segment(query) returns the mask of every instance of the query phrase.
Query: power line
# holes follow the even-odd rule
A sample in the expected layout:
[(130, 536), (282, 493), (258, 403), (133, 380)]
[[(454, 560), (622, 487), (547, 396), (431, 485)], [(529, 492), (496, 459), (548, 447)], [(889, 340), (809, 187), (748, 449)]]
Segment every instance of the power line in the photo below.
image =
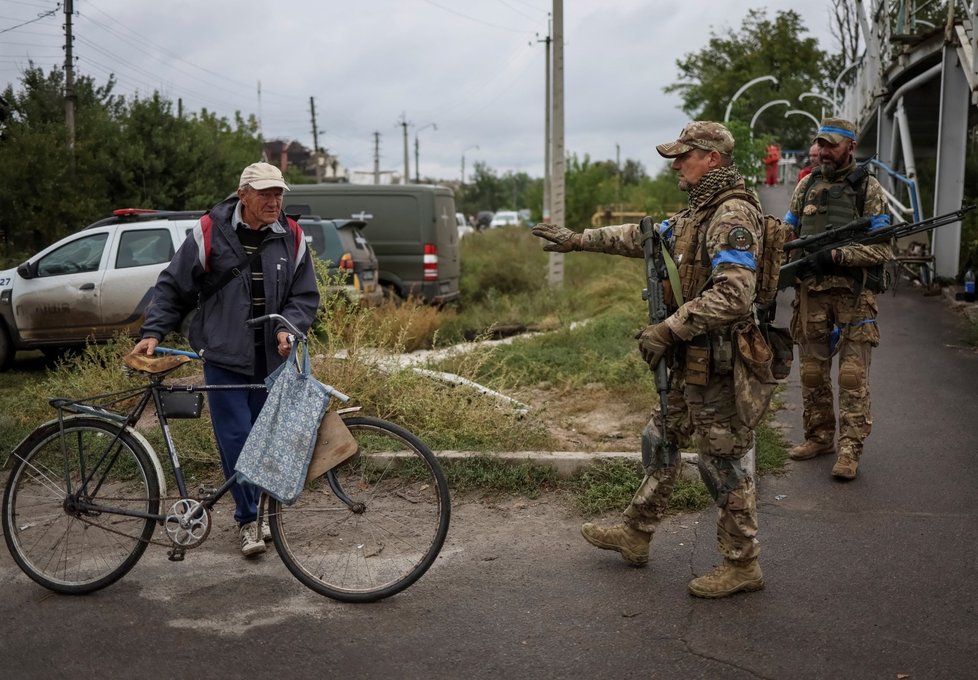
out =
[(62, 5), (59, 3), (56, 8), (47, 12), (38, 15), (35, 19), (29, 20), (17, 25), (10, 27), (6, 29), (0, 30), (0, 34), (2, 34), (41, 20), (42, 19), (53, 15), (58, 12)]
[(524, 34), (530, 32), (526, 30), (521, 30), (495, 24), (461, 13), (455, 10), (437, 3), (432, 0), (423, 0), (427, 3), (442, 10), (474, 22), (505, 31)]

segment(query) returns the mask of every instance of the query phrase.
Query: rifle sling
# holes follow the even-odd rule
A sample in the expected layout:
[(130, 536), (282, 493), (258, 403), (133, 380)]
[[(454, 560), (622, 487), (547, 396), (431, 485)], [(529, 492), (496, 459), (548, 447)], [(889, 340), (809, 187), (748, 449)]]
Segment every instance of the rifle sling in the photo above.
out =
[(661, 246), (663, 257), (673, 295), (677, 308), (682, 306), (684, 302), (678, 268), (676, 263), (668, 249), (663, 239)]

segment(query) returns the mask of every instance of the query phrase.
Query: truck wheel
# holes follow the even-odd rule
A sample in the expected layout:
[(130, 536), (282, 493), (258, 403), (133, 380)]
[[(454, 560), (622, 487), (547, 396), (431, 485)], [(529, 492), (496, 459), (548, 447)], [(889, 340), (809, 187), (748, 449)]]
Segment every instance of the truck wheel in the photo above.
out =
[(15, 352), (9, 333), (3, 323), (0, 323), (0, 372), (8, 370), (14, 362)]

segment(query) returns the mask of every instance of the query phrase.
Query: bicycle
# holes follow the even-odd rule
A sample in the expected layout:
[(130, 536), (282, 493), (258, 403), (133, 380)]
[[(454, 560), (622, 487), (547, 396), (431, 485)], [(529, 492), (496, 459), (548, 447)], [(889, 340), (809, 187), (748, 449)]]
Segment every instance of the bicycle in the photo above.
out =
[[(167, 419), (201, 416), (203, 392), (232, 389), (266, 389), (265, 385), (178, 385), (166, 383), (167, 377), (191, 360), (193, 353), (157, 348), (165, 360), (133, 371), (148, 376), (148, 382), (134, 388), (77, 399), (57, 398), (49, 400), (59, 416), (37, 427), (11, 453), (14, 462), (3, 499), (2, 519), (7, 547), (18, 566), (38, 584), (62, 594), (86, 594), (108, 586), (130, 572), (150, 544), (167, 546), (170, 561), (182, 561), (187, 551), (200, 546), (210, 534), (212, 506), (231, 488), (237, 472), (216, 490), (199, 489), (197, 497), (190, 496)], [(337, 410), (355, 443), (348, 458), (306, 483), (298, 501), (289, 506), (263, 494), (259, 512), (259, 527), (266, 506), (273, 544), (288, 570), (302, 583), (319, 594), (344, 602), (372, 602), (394, 595), (417, 581), (435, 561), (447, 535), (451, 511), (446, 477), (433, 453), (418, 437), (398, 425), (374, 417), (355, 415), (359, 408)], [(150, 403), (154, 405), (177, 494), (169, 497), (163, 467), (150, 442), (134, 428)], [(300, 343), (307, 338), (280, 315), (269, 315), (248, 321), (252, 327), (273, 318), (284, 322)], [(350, 397), (327, 385), (330, 395), (345, 403)], [(130, 402), (129, 410), (116, 410)]]

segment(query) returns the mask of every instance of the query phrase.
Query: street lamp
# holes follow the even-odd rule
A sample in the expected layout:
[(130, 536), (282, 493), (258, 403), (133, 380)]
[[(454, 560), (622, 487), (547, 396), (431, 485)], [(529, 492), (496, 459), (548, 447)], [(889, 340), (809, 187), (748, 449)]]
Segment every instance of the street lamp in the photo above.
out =
[(470, 150), (474, 149), (478, 150), (480, 148), (477, 144), (472, 146), (468, 147), (462, 152), (461, 157), (461, 185), (465, 185), (465, 153)]
[(415, 183), (420, 184), (419, 169), (419, 148), (418, 133), (426, 128), (430, 127), (437, 131), (437, 125), (434, 123), (430, 123), (417, 129), (415, 135)]
[(835, 101), (834, 108), (837, 115), (841, 112), (841, 107), (839, 102), (838, 91), (839, 86), (842, 79), (845, 75), (847, 73), (858, 65), (861, 61), (855, 61), (840, 72), (835, 81), (832, 93)]
[(790, 106), (789, 100), (783, 99), (773, 100), (766, 103), (757, 109), (750, 122), (750, 132), (753, 137), (753, 128), (757, 120), (764, 111), (769, 108), (776, 105), (781, 105)]
[(727, 106), (724, 117), (724, 123), (727, 123), (729, 120), (733, 104), (740, 95), (750, 87), (760, 82), (769, 81), (776, 85), (778, 82), (776, 77), (772, 75), (766, 75), (754, 79), (744, 84), (733, 96)]
[(785, 113), (785, 118), (791, 115), (800, 115), (807, 116), (814, 124), (817, 130), (820, 124), (819, 120), (813, 115), (807, 111), (794, 109), (795, 110), (790, 110)]
[[(813, 92), (806, 92), (799, 95), (799, 102), (807, 97), (812, 97), (819, 98), (829, 103), (832, 107), (830, 110), (835, 114), (836, 105), (832, 98), (828, 97), (828, 96)], [(823, 108), (823, 118), (825, 111), (823, 106)]]

